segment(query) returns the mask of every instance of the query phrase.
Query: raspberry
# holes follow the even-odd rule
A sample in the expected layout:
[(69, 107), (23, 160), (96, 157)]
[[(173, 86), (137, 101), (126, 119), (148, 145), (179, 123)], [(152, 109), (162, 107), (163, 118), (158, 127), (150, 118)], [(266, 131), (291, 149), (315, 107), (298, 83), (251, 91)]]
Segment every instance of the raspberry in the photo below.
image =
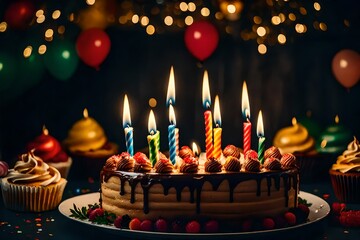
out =
[(207, 233), (214, 233), (219, 231), (219, 223), (215, 220), (210, 220), (206, 222), (204, 226), (204, 231)]
[(153, 225), (151, 221), (147, 219), (146, 219), (142, 221), (140, 225), (140, 230), (145, 231), (152, 231), (153, 229)]
[(100, 217), (104, 215), (104, 210), (101, 208), (97, 208), (92, 211), (91, 212), (89, 215), (89, 219), (90, 221), (94, 221), (97, 217)]
[(252, 220), (245, 220), (244, 222), (243, 220), (241, 227), (242, 231), (243, 231), (247, 232), (252, 230), (253, 224)]
[(171, 225), (172, 229), (172, 232), (179, 233), (184, 232), (185, 230), (184, 223), (182, 221), (178, 220), (174, 220)]
[(155, 230), (159, 232), (167, 232), (168, 226), (167, 221), (162, 218), (158, 219), (155, 223)]
[(340, 215), (341, 212), (345, 210), (346, 206), (346, 205), (347, 204), (343, 203), (334, 202), (332, 205), (332, 210), (335, 215)]
[(339, 221), (342, 226), (349, 227), (360, 227), (360, 210), (348, 210), (350, 211), (345, 211), (341, 212), (340, 216), (339, 217)]
[(186, 232), (189, 233), (199, 233), (200, 231), (200, 226), (199, 222), (195, 221), (197, 220), (193, 220), (189, 222), (188, 222), (186, 226)]
[(293, 226), (295, 225), (297, 220), (296, 221), (296, 217), (294, 213), (290, 212), (286, 212), (284, 215), (284, 217), (289, 226)]
[(122, 228), (121, 224), (122, 222), (122, 216), (117, 216), (114, 222), (114, 226), (117, 228)]
[(268, 218), (264, 218), (262, 222), (262, 225), (265, 230), (270, 230), (275, 228), (275, 222), (272, 218), (266, 217)]
[(132, 230), (139, 230), (141, 229), (140, 224), (141, 226), (141, 222), (138, 218), (134, 218), (130, 221), (129, 225), (129, 229)]

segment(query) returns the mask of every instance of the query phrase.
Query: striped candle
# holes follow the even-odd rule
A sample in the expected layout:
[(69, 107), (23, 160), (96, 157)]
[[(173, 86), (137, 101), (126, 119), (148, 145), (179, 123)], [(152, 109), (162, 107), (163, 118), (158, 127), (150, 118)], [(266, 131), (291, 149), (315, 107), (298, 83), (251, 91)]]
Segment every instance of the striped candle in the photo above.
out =
[(179, 129), (177, 128), (175, 128), (175, 135), (176, 149), (176, 154), (178, 157), (179, 153)]
[(212, 114), (210, 110), (209, 109), (211, 105), (211, 100), (209, 84), (208, 75), (207, 71), (205, 70), (204, 72), (202, 90), (202, 98), (203, 106), (206, 110), (207, 109), (204, 113), (205, 131), (205, 140), (206, 156), (209, 160), (213, 155), (213, 135), (212, 118)]
[(246, 122), (243, 123), (243, 146), (244, 154), (251, 149), (251, 130), (250, 113), (250, 109), (249, 100), (246, 82), (244, 80), (242, 91), (242, 112), (244, 119), (245, 117)]
[(259, 139), (258, 146), (258, 158), (259, 160), (263, 165), (264, 161), (265, 143), (264, 131), (263, 122), (262, 113), (261, 109), (259, 112), (257, 124), (257, 135)]
[(217, 96), (215, 97), (214, 110), (214, 115), (215, 127), (213, 131), (214, 133), (214, 142), (213, 157), (217, 159), (221, 159), (220, 158), (222, 151), (221, 147), (222, 139), (221, 117), (220, 109), (219, 98), (218, 96)]
[(151, 110), (149, 115), (148, 126), (148, 130), (149, 134), (147, 137), (147, 139), (149, 147), (149, 159), (152, 165), (153, 166), (154, 166), (159, 158), (159, 153), (160, 147), (159, 149), (160, 141), (160, 132), (156, 130), (156, 123), (154, 114), (152, 110)]
[(169, 153), (169, 158), (173, 165), (175, 165), (176, 161), (176, 143), (175, 128), (176, 122), (174, 109), (172, 105), (170, 105), (169, 108), (169, 121), (170, 123), (168, 127), (168, 135)]
[(127, 95), (125, 94), (124, 98), (123, 117), (123, 124), (125, 136), (126, 148), (128, 153), (132, 156), (134, 155), (133, 140), (133, 129), (131, 126), (131, 118), (129, 104)]

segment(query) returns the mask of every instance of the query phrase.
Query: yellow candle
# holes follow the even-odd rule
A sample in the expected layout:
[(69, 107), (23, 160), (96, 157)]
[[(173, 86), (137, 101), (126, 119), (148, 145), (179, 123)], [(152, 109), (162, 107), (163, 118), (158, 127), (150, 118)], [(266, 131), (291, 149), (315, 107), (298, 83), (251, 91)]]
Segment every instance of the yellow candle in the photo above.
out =
[(220, 106), (219, 101), (219, 97), (217, 96), (215, 97), (214, 110), (214, 115), (215, 127), (213, 131), (214, 133), (214, 144), (213, 157), (216, 157), (214, 158), (219, 159), (221, 155), (222, 150), (221, 146), (222, 142), (222, 136), (221, 119)]

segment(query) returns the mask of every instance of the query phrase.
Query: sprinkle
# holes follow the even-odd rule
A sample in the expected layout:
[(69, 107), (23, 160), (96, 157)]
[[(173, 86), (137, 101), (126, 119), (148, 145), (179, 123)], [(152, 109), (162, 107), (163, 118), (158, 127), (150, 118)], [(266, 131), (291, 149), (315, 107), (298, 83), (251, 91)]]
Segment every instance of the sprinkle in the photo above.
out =
[(20, 230), (18, 230), (17, 233), (20, 234), (23, 232)]
[(37, 223), (36, 225), (37, 227), (41, 227), (42, 226), (41, 223)]
[(48, 235), (52, 237), (54, 235), (52, 233), (48, 233), (50, 234)]
[(52, 218), (51, 221), (52, 222), (54, 222), (56, 220)]
[(88, 177), (88, 182), (90, 183), (94, 183), (94, 179), (92, 177)]
[(349, 231), (345, 230), (344, 229), (344, 233), (347, 234), (349, 233)]
[(28, 219), (24, 221), (27, 223), (31, 223), (31, 220)]
[(19, 226), (15, 226), (15, 229), (19, 229), (20, 227)]
[(37, 230), (40, 232), (43, 230), (40, 228)]
[(37, 222), (40, 222), (41, 220), (41, 218), (35, 218), (36, 223)]

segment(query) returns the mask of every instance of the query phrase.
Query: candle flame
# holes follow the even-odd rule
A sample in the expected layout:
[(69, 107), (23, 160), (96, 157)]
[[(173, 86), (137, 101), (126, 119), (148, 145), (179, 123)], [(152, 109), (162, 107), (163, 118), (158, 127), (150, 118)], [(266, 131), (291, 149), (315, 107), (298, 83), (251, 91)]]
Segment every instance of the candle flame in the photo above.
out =
[(199, 152), (197, 145), (194, 141), (192, 144), (192, 150), (195, 156), (197, 156)]
[(247, 119), (251, 118), (250, 117), (250, 109), (248, 93), (246, 82), (244, 81), (242, 89), (242, 109), (243, 117)]
[(151, 133), (151, 135), (155, 134), (157, 130), (155, 117), (153, 112), (154, 111), (150, 110), (148, 122), (148, 131), (150, 135)]
[(210, 108), (211, 104), (210, 88), (209, 85), (208, 73), (205, 69), (203, 77), (202, 93), (202, 97), (203, 107), (206, 109)]
[(123, 113), (123, 128), (130, 127), (131, 127), (131, 116), (130, 111), (128, 98), (126, 94), (125, 94), (124, 98)]
[(49, 133), (49, 132), (45, 125), (43, 125), (42, 131), (44, 135), (48, 135)]
[(216, 95), (214, 105), (214, 119), (216, 127), (221, 127), (221, 117), (220, 106), (219, 99), (218, 95)]
[(170, 124), (176, 125), (176, 120), (175, 113), (174, 109), (172, 105), (170, 105), (169, 108), (169, 120)]
[(264, 135), (264, 130), (263, 121), (262, 112), (260, 109), (257, 122), (257, 136), (259, 137), (263, 137)]
[(338, 124), (339, 124), (339, 116), (337, 114), (335, 117), (335, 123)]
[(297, 121), (295, 117), (293, 117), (292, 120), (292, 124), (294, 127), (297, 123)]
[(88, 112), (87, 108), (84, 108), (83, 112), (83, 116), (84, 118), (88, 118), (89, 115)]
[(169, 80), (167, 92), (166, 105), (167, 106), (176, 104), (175, 103), (175, 84), (174, 71), (173, 66), (171, 66)]

